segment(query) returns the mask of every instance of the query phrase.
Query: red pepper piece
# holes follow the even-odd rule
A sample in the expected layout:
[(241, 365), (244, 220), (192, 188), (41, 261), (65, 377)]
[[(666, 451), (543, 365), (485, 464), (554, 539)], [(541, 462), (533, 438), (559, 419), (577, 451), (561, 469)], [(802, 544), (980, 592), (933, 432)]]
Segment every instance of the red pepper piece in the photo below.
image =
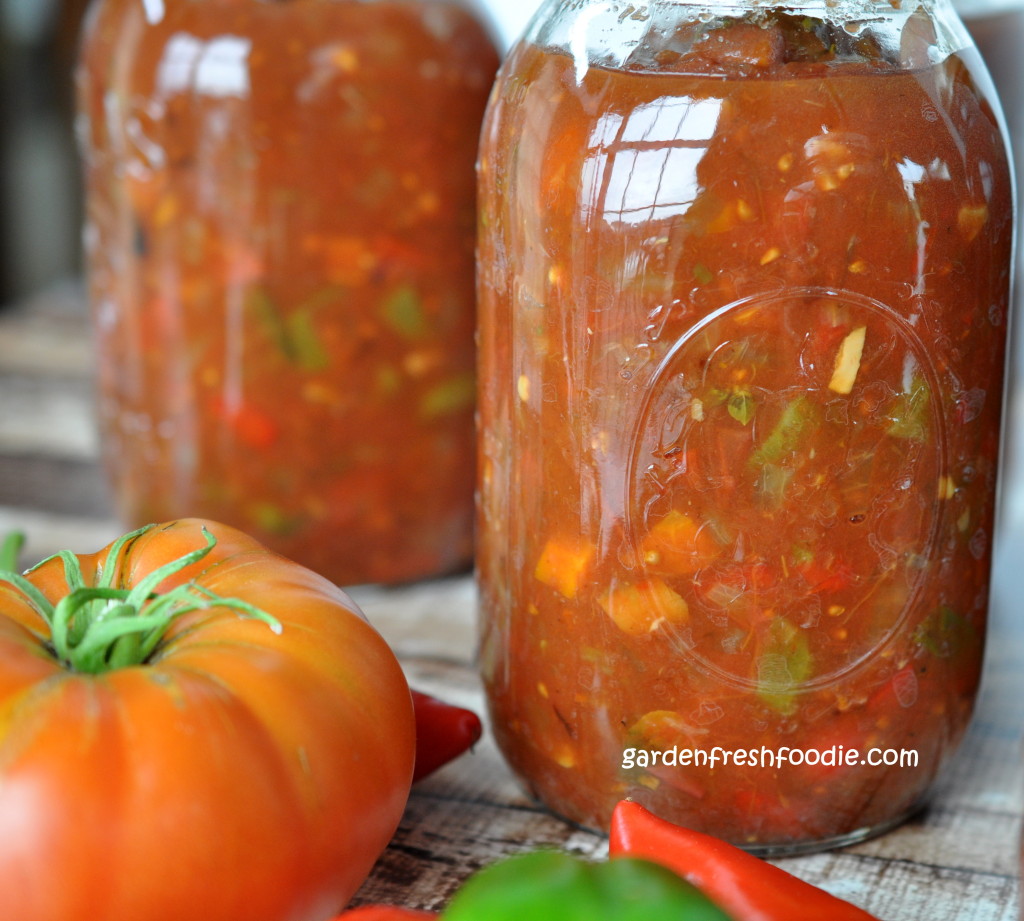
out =
[(336, 917), (332, 921), (421, 921), (421, 919), (432, 919), (440, 917), (436, 913), (387, 905), (368, 905), (346, 911)]
[(815, 558), (796, 567), (808, 585), (810, 592), (815, 594), (832, 593), (844, 590), (856, 581), (857, 575), (851, 567), (840, 559), (832, 558), (826, 563)]
[(212, 413), (231, 429), (242, 445), (258, 450), (268, 448), (278, 441), (280, 434), (279, 426), (276, 420), (261, 409), (249, 403), (230, 405), (220, 396), (215, 396), (211, 403)]
[(412, 690), (416, 725), (416, 755), (413, 782), (424, 778), (472, 747), (482, 736), (482, 724), (480, 718), (472, 711), (445, 703), (429, 695)]
[(697, 888), (738, 921), (876, 921), (871, 914), (717, 838), (675, 825), (655, 816), (637, 802), (623, 801), (617, 804), (612, 817), (610, 832), (610, 855), (646, 858), (675, 872)]

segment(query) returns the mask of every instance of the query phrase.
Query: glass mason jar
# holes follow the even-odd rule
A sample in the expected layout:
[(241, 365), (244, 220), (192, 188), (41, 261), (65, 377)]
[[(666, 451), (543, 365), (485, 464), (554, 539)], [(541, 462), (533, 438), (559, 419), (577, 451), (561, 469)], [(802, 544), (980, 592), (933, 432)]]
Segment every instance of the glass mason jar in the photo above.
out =
[(781, 6), (672, 0), (550, 0), (509, 56), (492, 96), (479, 159), (481, 356), (479, 577), (482, 596), (481, 663), (497, 740), (516, 774), (552, 810), (587, 826), (605, 826), (615, 802), (628, 796), (671, 819), (763, 853), (792, 852), (854, 841), (891, 826), (916, 807), (964, 732), (978, 687), (986, 614), (1011, 266), (1012, 190), (1001, 119), (976, 51), (946, 2), (815, 2)]
[(475, 160), (483, 111), (499, 60), (492, 38), (470, 8), (453, 0), (98, 0), (88, 19), (79, 69), (80, 135), (87, 178), (87, 255), (98, 355), (100, 429), (118, 511), (128, 525), (198, 514), (228, 522), (340, 583), (401, 581), (468, 566), (472, 547), (473, 495)]

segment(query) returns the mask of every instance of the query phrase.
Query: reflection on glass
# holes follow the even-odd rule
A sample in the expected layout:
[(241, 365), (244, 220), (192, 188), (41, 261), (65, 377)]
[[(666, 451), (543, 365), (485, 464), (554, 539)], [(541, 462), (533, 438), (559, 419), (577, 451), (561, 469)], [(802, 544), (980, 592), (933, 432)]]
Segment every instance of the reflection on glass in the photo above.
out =
[(157, 85), (163, 93), (174, 94), (191, 90), (214, 97), (248, 96), (250, 88), (248, 61), (252, 46), (251, 40), (230, 35), (220, 36), (205, 42), (187, 33), (180, 33), (169, 39), (157, 72)]
[(606, 222), (636, 224), (684, 215), (698, 196), (697, 168), (714, 134), (720, 110), (720, 101), (716, 99), (682, 99), (666, 96), (638, 106), (625, 116), (615, 113), (604, 114), (597, 122), (590, 139), (590, 153), (583, 167), (582, 186), (600, 193), (595, 196)]

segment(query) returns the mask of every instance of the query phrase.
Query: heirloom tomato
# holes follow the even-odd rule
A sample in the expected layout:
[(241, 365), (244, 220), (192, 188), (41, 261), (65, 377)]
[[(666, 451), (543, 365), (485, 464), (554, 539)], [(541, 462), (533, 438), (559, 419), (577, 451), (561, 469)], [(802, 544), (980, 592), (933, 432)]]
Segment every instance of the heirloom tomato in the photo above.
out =
[(94, 555), (58, 554), (22, 576), (6, 572), (0, 585), (0, 918), (40, 921), (322, 921), (340, 910), (359, 886), (398, 825), (410, 788), (414, 756), (414, 721), (409, 689), (393, 653), (343, 592), (316, 574), (273, 553), (234, 529), (211, 522), (181, 520), (132, 532)]

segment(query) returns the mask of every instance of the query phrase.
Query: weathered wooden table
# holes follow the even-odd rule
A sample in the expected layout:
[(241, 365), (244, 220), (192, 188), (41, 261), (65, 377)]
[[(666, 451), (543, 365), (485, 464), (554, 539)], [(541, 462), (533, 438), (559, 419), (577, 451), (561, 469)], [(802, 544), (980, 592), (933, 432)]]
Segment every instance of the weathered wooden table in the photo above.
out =
[[(1024, 523), (1009, 515), (998, 545), (992, 627), (984, 688), (972, 732), (925, 813), (884, 837), (841, 851), (777, 861), (792, 872), (857, 903), (886, 921), (1017, 921), (1020, 824), (1024, 803), (1024, 610)], [(83, 551), (97, 549), (118, 533), (96, 458), (97, 444), (92, 415), (92, 358), (84, 305), (78, 290), (70, 285), (0, 312), (0, 534), (14, 527), (27, 532), (26, 563), (65, 547)], [(489, 739), (475, 750), (416, 787), (399, 833), (356, 899), (439, 909), (467, 874), (498, 857), (538, 845), (551, 845), (600, 856), (607, 842), (552, 817), (522, 794)], [(362, 588), (352, 591), (371, 620), (393, 645), (415, 686), (482, 712), (482, 692), (473, 666), (475, 591), (467, 576), (392, 590)]]

